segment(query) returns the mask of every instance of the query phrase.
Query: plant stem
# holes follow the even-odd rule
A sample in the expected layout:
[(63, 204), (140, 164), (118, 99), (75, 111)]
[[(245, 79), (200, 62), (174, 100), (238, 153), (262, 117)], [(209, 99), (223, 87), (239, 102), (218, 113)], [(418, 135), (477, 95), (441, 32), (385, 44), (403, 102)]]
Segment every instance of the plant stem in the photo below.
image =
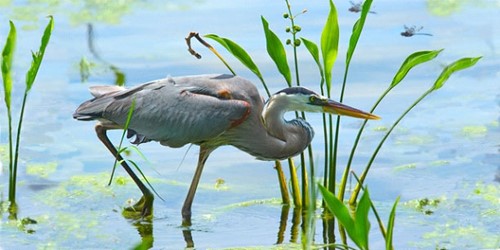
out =
[(376, 148), (373, 154), (364, 170), (361, 175), (360, 180), (355, 187), (355, 188), (350, 198), (349, 203), (351, 207), (355, 207), (357, 198), (358, 195), (370, 168), (374, 161), (383, 144), (385, 141), (389, 136), (393, 130), (406, 115), (421, 101), (429, 94), (433, 92), (435, 90), (432, 88), (430, 88), (415, 101), (394, 123), (382, 139)]
[(335, 185), (336, 173), (334, 163), (333, 144), (333, 116), (330, 114), (328, 114), (329, 142), (329, 153), (328, 151), (329, 164), (328, 169), (329, 173), (328, 178), (328, 187), (329, 191), (335, 194)]
[(13, 172), (13, 149), (12, 128), (12, 120), (11, 109), (7, 107), (8, 122), (8, 126), (9, 132), (8, 130), (9, 142), (9, 201), (12, 203), (16, 202), (15, 201), (15, 194), (16, 180), (12, 177), (14, 177)]
[[(356, 149), (360, 139), (368, 120), (364, 120), (363, 124), (362, 125), (359, 130), (352, 148), (351, 151), (347, 164), (342, 177), (338, 195), (339, 200), (343, 201), (345, 196), (345, 191), (348, 177), (354, 156)], [(370, 111), (372, 114), (379, 104), (391, 90), (392, 90), (393, 86), (391, 86), (380, 96), (373, 106)]]
[[(374, 205), (372, 200), (370, 200), (370, 205), (375, 216), (379, 225), (379, 229), (380, 229), (382, 236), (383, 234), (384, 239), (386, 239), (386, 235), (387, 235), (385, 227), (377, 211), (375, 206)], [(360, 183), (360, 180), (357, 175), (353, 172), (352, 173), (353, 177), (354, 176), (358, 183)], [(362, 185), (361, 187), (364, 192), (365, 190), (365, 189)]]
[(294, 202), (294, 204), (296, 208), (300, 208), (302, 205), (301, 201), (301, 197), (300, 190), (298, 182), (298, 178), (293, 159), (289, 158), (288, 157), (288, 162), (290, 174), (291, 183), (292, 187), (292, 194)]
[(16, 190), (17, 170), (19, 154), (19, 150), (21, 134), (22, 125), (24, 114), (26, 102), (28, 94), (28, 90), (25, 90), (24, 94), (21, 108), (19, 121), (17, 129), (16, 140), (15, 152), (14, 156), (13, 171), (12, 173), (13, 177), (13, 181), (14, 185), (11, 186), (11, 190), (9, 192), (9, 196), (10, 196), (12, 192), (12, 201), (16, 200), (15, 199)]
[(282, 203), (285, 204), (290, 204), (290, 200), (287, 187), (286, 184), (286, 179), (283, 172), (281, 162), (279, 161), (275, 161), (275, 168), (277, 172), (278, 176), (280, 189), (282, 198)]

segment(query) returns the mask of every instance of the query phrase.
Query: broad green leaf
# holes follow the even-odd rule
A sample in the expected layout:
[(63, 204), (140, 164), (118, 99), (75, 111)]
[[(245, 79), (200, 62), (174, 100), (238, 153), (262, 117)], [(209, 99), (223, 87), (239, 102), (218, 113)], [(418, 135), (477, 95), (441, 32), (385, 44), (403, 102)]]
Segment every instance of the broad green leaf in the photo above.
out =
[(319, 56), (319, 50), (317, 45), (313, 42), (305, 38), (301, 38), (302, 41), (305, 46), (313, 58), (317, 65), (319, 69), (321, 77), (324, 78), (324, 75), (323, 68), (322, 68)]
[(281, 41), (278, 37), (273, 31), (269, 29), (269, 25), (265, 18), (262, 15), (261, 18), (266, 39), (266, 46), (268, 54), (275, 63), (279, 71), (283, 76), (287, 82), (288, 86), (291, 86), (291, 74), (289, 66), (287, 61), (286, 54), (284, 47)]
[(345, 229), (350, 238), (357, 246), (361, 247), (361, 243), (362, 241), (356, 231), (356, 221), (352, 218), (348, 208), (331, 192), (320, 184), (318, 183), (319, 190), (320, 190), (326, 205), (330, 211)]
[(327, 92), (330, 93), (332, 75), (331, 73), (338, 54), (339, 32), (338, 20), (337, 13), (335, 6), (331, 0), (330, 1), (330, 9), (329, 14), (321, 35), (321, 51), (323, 59), (323, 64), (327, 88)]
[(334, 215), (344, 227), (353, 241), (356, 241), (355, 236), (355, 221), (351, 216), (347, 207), (334, 195), (324, 187), (320, 184), (318, 184), (319, 189), (328, 208)]
[(29, 92), (34, 82), (39, 69), (43, 59), (45, 51), (46, 48), (50, 39), (54, 24), (52, 16), (49, 16), (50, 20), (48, 25), (47, 25), (41, 40), (41, 44), (39, 49), (38, 52), (32, 52), (32, 56), (33, 58), (31, 66), (26, 75), (26, 92)]
[(410, 70), (414, 67), (418, 65), (429, 61), (435, 58), (443, 49), (439, 50), (427, 51), (419, 51), (409, 55), (403, 63), (394, 77), (390, 86), (391, 88), (394, 87), (402, 81)]
[(370, 228), (370, 223), (368, 219), (368, 213), (370, 209), (371, 205), (371, 201), (369, 196), (368, 189), (364, 188), (364, 192), (356, 209), (355, 214), (355, 225), (358, 242), (354, 242), (362, 249), (369, 249), (368, 245), (369, 243), (368, 239)]
[(235, 57), (244, 65), (251, 71), (260, 79), (262, 80), (263, 78), (261, 73), (257, 66), (249, 55), (243, 48), (233, 41), (229, 39), (217, 36), (218, 35), (212, 34), (208, 34), (203, 37), (205, 37), (211, 39), (217, 42), (222, 46)]
[(434, 84), (432, 88), (434, 90), (440, 89), (453, 73), (470, 67), (475, 65), (479, 59), (483, 58), (481, 57), (477, 57), (473, 58), (463, 58), (456, 61), (446, 67), (445, 68), (440, 75)]
[(11, 103), (12, 81), (12, 63), (16, 40), (16, 29), (14, 23), (10, 20), (10, 30), (6, 40), (6, 43), (3, 49), (2, 54), (2, 60), (1, 67), (3, 83), (4, 91), (4, 100), (6, 104), (7, 110), (11, 110)]
[(367, 15), (369, 12), (372, 2), (372, 0), (365, 0), (363, 4), (360, 18), (357, 20), (353, 27), (353, 28), (349, 43), (349, 47), (347, 51), (346, 61), (346, 65), (349, 65), (355, 50), (358, 41), (362, 31)]
[(397, 205), (400, 198), (401, 197), (398, 197), (395, 202), (393, 206), (390, 214), (388, 223), (387, 228), (387, 232), (385, 241), (386, 243), (386, 250), (392, 250), (393, 248), (392, 244), (393, 240), (393, 235), (395, 222), (396, 210)]

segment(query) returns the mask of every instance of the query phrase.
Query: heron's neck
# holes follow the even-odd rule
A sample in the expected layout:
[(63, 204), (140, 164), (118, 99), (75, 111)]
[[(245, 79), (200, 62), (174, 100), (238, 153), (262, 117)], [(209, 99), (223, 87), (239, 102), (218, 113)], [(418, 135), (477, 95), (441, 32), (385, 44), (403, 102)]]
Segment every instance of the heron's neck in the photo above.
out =
[(260, 119), (249, 124), (255, 133), (252, 133), (251, 138), (246, 138), (245, 144), (241, 149), (260, 159), (271, 160), (279, 160), (288, 158), (296, 155), (300, 153), (309, 145), (312, 140), (314, 133), (310, 125), (303, 120), (296, 119), (288, 121), (285, 120), (284, 116), (289, 110), (283, 107), (289, 106), (284, 103), (277, 102), (271, 99), (264, 107)]

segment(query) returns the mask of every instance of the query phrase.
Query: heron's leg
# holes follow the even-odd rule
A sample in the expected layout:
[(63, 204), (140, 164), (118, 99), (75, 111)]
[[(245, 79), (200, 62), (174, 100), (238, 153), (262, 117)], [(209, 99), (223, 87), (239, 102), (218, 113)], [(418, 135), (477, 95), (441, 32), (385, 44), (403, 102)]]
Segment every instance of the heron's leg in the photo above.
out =
[(141, 210), (141, 215), (144, 217), (148, 216), (152, 214), (152, 207), (154, 199), (154, 195), (152, 193), (143, 183), (137, 176), (129, 166), (123, 159), (116, 149), (107, 136), (107, 130), (111, 129), (115, 129), (117, 128), (107, 126), (102, 124), (97, 124), (95, 128), (98, 137), (101, 141), (106, 147), (120, 163), (125, 170), (130, 176), (139, 188), (143, 194), (142, 198), (132, 207), (135, 209)]
[(191, 208), (192, 204), (198, 184), (200, 180), (203, 168), (207, 159), (210, 154), (215, 148), (209, 148), (202, 146), (200, 146), (199, 158), (196, 170), (192, 180), (192, 182), (182, 208), (182, 226), (191, 226)]

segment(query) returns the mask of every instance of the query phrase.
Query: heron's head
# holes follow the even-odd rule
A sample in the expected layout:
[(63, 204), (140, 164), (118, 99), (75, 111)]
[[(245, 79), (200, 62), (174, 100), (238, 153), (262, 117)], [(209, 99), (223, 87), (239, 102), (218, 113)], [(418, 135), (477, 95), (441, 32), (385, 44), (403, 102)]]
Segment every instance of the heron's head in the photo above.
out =
[(334, 114), (354, 117), (357, 118), (378, 120), (380, 117), (340, 103), (318, 94), (304, 87), (291, 87), (282, 90), (273, 95), (268, 101), (267, 105), (268, 107), (276, 105), (286, 111), (294, 111), (317, 112)]

